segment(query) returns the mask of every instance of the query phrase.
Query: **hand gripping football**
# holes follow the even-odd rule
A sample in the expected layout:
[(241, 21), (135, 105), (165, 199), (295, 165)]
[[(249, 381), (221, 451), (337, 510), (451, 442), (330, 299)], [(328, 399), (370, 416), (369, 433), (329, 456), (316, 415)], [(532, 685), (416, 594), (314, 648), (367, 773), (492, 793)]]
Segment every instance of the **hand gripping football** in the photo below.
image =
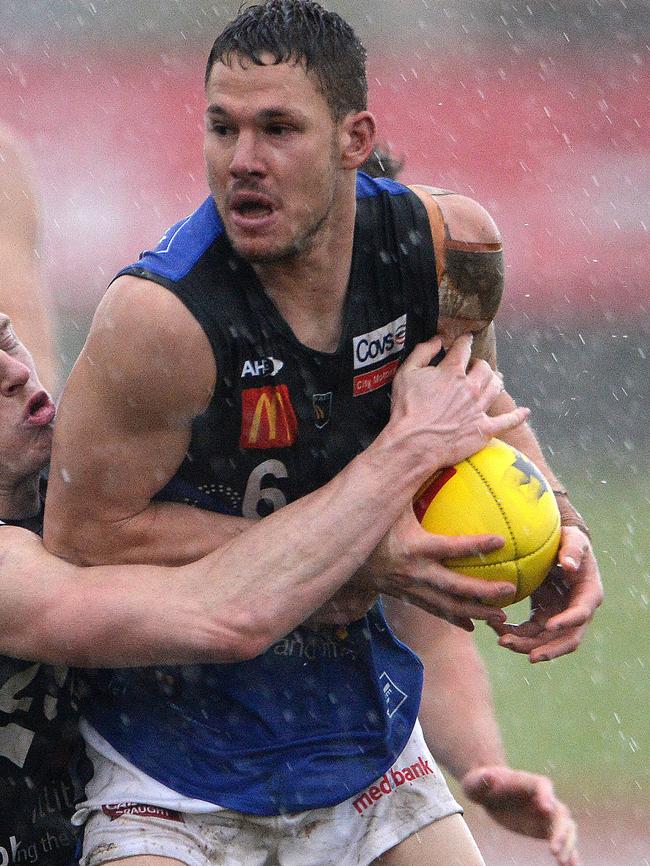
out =
[(560, 540), (560, 516), (554, 495), (543, 475), (530, 459), (513, 447), (494, 438), (485, 448), (452, 467), (439, 471), (426, 481), (414, 498), (414, 511), (423, 528), (432, 533), (445, 535), (496, 534), (504, 537), (505, 543), (501, 549), (485, 554), (447, 560), (445, 566), (463, 574), (488, 580), (503, 580), (513, 582), (517, 588), (515, 596), (503, 602), (502, 607), (529, 596), (542, 582), (555, 562)]

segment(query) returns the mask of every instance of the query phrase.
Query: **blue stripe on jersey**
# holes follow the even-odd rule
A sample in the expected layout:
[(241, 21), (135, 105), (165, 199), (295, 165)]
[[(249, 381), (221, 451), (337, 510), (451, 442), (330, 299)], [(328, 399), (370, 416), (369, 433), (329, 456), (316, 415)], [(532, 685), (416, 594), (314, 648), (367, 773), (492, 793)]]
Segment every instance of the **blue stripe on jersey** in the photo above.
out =
[(373, 178), (362, 172), (357, 173), (356, 195), (357, 199), (360, 199), (377, 196), (384, 192), (390, 195), (400, 195), (408, 193), (407, 187), (400, 183), (389, 178)]
[(177, 281), (186, 276), (211, 245), (224, 231), (223, 225), (212, 197), (208, 197), (196, 211), (167, 230), (154, 250), (143, 252), (138, 262), (122, 269), (116, 277), (139, 270), (152, 273), (172, 281)]

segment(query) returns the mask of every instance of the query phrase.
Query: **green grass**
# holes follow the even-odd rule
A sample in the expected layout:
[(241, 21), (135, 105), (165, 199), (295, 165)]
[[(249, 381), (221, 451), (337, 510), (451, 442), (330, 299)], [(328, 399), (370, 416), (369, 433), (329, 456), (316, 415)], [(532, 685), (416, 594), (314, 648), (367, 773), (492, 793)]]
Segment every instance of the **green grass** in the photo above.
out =
[[(525, 658), (498, 648), (488, 628), (478, 628), (477, 641), (491, 673), (495, 703), (512, 765), (550, 774), (563, 792), (597, 803), (616, 798), (650, 800), (650, 476), (648, 456), (637, 457), (626, 465), (572, 466), (561, 474), (591, 527), (607, 597), (577, 652), (552, 662), (532, 666)], [(513, 621), (527, 618), (526, 601), (509, 610)]]

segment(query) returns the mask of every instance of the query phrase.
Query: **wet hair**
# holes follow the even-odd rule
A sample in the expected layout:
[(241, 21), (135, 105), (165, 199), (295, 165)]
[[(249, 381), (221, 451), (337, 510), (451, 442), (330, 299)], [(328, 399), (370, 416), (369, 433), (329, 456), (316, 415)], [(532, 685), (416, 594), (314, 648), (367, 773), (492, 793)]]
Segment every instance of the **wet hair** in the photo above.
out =
[(349, 24), (337, 14), (326, 10), (313, 0), (268, 0), (242, 9), (235, 19), (227, 25), (214, 42), (207, 62), (205, 80), (207, 86), (214, 62), (220, 62), (230, 66), (235, 58), (241, 62), (245, 59), (257, 65), (265, 65), (262, 56), (268, 54), (272, 55), (274, 64), (287, 63), (303, 64), (306, 72), (314, 76), (336, 120), (342, 119), (346, 114), (367, 109), (366, 51)]
[(403, 168), (405, 162), (392, 154), (387, 146), (383, 144), (379, 144), (374, 149), (365, 162), (360, 166), (359, 171), (363, 172), (373, 177), (379, 178), (384, 177), (395, 180)]

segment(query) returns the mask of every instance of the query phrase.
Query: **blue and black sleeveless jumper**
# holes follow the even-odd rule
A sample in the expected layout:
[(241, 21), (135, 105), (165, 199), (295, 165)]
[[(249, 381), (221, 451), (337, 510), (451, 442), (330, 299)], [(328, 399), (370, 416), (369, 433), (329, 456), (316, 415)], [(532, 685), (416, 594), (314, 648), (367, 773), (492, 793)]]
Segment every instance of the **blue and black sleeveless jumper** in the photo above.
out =
[[(340, 345), (330, 354), (301, 345), (264, 291), (252, 268), (233, 251), (211, 197), (192, 215), (169, 230), (155, 250), (143, 254), (139, 261), (121, 271), (165, 286), (182, 301), (204, 329), (215, 354), (218, 385), (206, 413), (195, 419), (189, 450), (179, 470), (157, 498), (258, 519), (322, 486), (371, 443), (390, 417), (390, 384), (397, 368), (416, 343), (435, 334), (438, 314), (434, 253), (426, 210), (416, 195), (399, 183), (358, 175), (357, 209), (351, 270)], [(422, 665), (415, 655), (392, 635), (379, 604), (365, 618), (344, 628), (317, 632), (301, 627), (251, 662), (95, 673), (91, 681), (92, 696), (85, 717), (122, 755), (146, 773), (181, 794), (248, 813), (270, 815), (331, 805), (345, 800), (383, 774), (404, 748), (415, 724), (421, 695)]]

